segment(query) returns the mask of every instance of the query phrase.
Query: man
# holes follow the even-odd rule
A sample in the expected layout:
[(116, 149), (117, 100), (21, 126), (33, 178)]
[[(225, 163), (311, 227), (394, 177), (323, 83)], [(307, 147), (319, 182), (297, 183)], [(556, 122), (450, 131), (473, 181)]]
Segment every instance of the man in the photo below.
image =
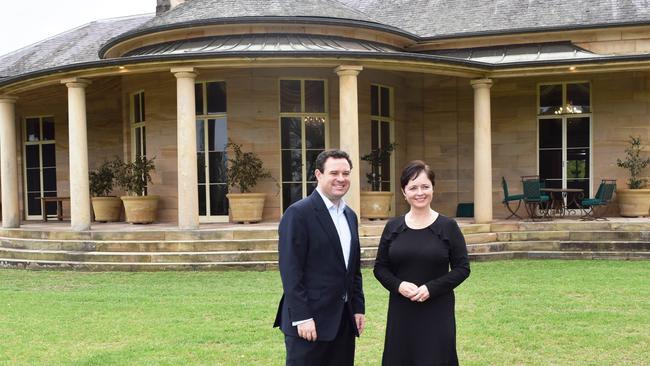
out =
[(350, 173), (352, 165), (347, 153), (339, 150), (327, 150), (318, 155), (315, 164), (315, 174), (318, 184), (316, 189), (310, 196), (295, 203), (286, 210), (279, 227), (279, 264), (284, 293), (280, 302), (274, 326), (279, 326), (285, 336), (286, 365), (332, 365), (341, 366), (354, 364), (355, 336), (362, 334), (365, 324), (365, 309), (360, 268), (360, 249), (357, 216), (345, 203), (342, 198), (350, 188)]

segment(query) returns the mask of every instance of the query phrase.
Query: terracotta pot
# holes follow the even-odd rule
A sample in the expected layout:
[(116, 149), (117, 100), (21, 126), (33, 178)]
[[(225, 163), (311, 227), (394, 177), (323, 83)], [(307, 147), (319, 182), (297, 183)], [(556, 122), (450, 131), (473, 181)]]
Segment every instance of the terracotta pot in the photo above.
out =
[(264, 205), (266, 196), (266, 193), (230, 193), (226, 195), (229, 200), (230, 214), (230, 221), (233, 222), (250, 223), (262, 221)]
[(383, 192), (361, 191), (361, 200), (360, 215), (362, 218), (373, 219), (385, 219), (391, 217), (391, 205), (393, 194), (392, 192)]
[(111, 196), (109, 197), (92, 197), (91, 199), (92, 205), (95, 221), (102, 222), (115, 222), (120, 221), (120, 219), (122, 208), (122, 200), (118, 197)]
[(616, 192), (616, 196), (621, 216), (627, 217), (650, 216), (650, 189), (625, 189), (619, 188)]
[(153, 223), (156, 220), (159, 197), (160, 196), (154, 195), (152, 196), (125, 196), (121, 197), (125, 208), (126, 221), (130, 223), (141, 224)]

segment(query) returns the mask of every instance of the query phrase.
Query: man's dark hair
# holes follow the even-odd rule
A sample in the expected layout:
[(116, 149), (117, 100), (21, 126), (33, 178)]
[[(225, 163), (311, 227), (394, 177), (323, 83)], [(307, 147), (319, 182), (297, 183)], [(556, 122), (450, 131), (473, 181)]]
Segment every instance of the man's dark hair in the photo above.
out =
[(432, 189), (435, 185), (435, 174), (425, 162), (421, 160), (413, 160), (407, 164), (404, 168), (402, 172), (400, 181), (402, 190), (403, 190), (409, 182), (417, 177), (423, 170), (432, 184)]
[(348, 154), (344, 151), (336, 149), (329, 149), (320, 153), (317, 157), (315, 163), (315, 169), (319, 170), (322, 173), (324, 173), (324, 164), (328, 158), (339, 159), (346, 159), (350, 166), (350, 169), (352, 169), (352, 163)]

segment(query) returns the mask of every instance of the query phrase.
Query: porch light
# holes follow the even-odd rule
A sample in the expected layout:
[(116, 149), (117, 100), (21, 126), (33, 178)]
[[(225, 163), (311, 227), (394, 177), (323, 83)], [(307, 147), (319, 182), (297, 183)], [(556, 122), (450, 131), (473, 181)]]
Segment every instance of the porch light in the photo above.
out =
[(569, 71), (575, 71), (576, 69), (576, 67), (575, 66), (571, 66), (570, 68), (569, 66)]
[(563, 114), (578, 114), (583, 113), (582, 106), (575, 106), (570, 103), (572, 102), (569, 102), (563, 106), (558, 107), (554, 112), (554, 114), (558, 115)]

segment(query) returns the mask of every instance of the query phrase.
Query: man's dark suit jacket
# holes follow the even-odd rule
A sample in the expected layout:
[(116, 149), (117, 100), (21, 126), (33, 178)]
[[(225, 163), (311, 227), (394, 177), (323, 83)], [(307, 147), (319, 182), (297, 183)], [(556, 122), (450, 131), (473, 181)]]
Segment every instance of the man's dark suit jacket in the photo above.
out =
[[(296, 326), (292, 326), (292, 322), (313, 318), (316, 325), (317, 337), (318, 341), (330, 341), (335, 338), (340, 324), (344, 306), (348, 306), (352, 324), (355, 324), (352, 314), (365, 313), (364, 297), (362, 287), (362, 276), (360, 270), (360, 247), (358, 233), (358, 224), (356, 214), (347, 206), (344, 213), (350, 228), (351, 238), (349, 264), (346, 270), (342, 249), (336, 228), (322, 198), (316, 190), (310, 196), (291, 205), (285, 212), (279, 225), (279, 264), (284, 293), (280, 302), (275, 321), (274, 327), (279, 326), (285, 335), (298, 336)], [(352, 327), (358, 335), (356, 324)], [(347, 293), (348, 302), (344, 302)]]

